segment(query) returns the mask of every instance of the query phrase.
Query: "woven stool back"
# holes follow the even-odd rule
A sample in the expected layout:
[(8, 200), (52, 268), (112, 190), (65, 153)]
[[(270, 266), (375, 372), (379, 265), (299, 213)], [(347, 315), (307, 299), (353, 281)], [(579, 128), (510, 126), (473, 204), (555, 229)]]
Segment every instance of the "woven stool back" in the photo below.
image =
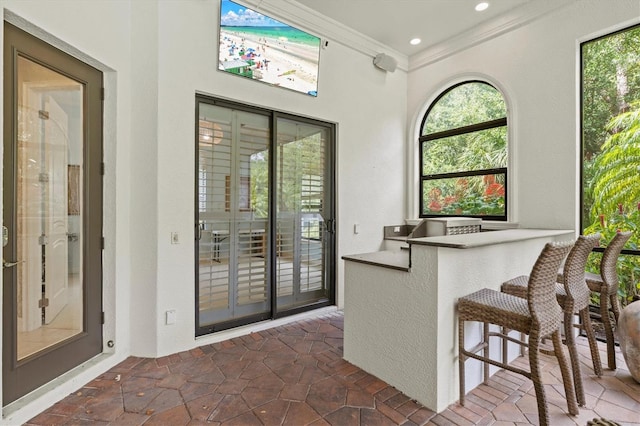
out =
[(583, 235), (579, 236), (575, 244), (566, 259), (562, 274), (564, 287), (567, 298), (573, 302), (573, 313), (587, 307), (589, 303), (590, 291), (585, 281), (585, 268), (589, 255), (598, 244), (601, 238), (601, 234), (597, 233), (585, 236)]
[(548, 243), (544, 248), (538, 258), (531, 272), (527, 289), (527, 297), (530, 313), (534, 321), (538, 324), (537, 328), (541, 336), (549, 335), (559, 329), (562, 319), (562, 310), (557, 301), (555, 286), (558, 269), (562, 261), (573, 246), (573, 242), (559, 242), (555, 243)]
[(633, 232), (618, 232), (605, 249), (601, 262), (600, 271), (602, 278), (608, 288), (609, 295), (616, 295), (618, 290), (619, 285), (618, 283), (617, 264), (618, 258), (624, 246), (631, 236)]

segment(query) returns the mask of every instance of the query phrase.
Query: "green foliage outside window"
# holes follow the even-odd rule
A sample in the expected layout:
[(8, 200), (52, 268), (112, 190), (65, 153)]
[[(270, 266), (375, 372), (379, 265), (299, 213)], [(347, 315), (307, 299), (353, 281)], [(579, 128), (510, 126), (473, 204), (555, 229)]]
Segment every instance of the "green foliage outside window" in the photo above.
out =
[[(421, 214), (431, 216), (443, 215), (506, 217), (506, 186), (507, 144), (506, 107), (502, 94), (492, 86), (482, 82), (472, 81), (455, 86), (444, 93), (430, 108), (425, 119), (420, 140), (422, 155), (421, 169), (422, 183), (421, 199), (423, 208)], [(497, 120), (504, 120), (498, 124), (487, 125)], [(446, 175), (451, 173), (461, 174), (454, 177)], [(502, 173), (496, 174), (495, 169), (502, 169)], [(481, 170), (494, 171), (481, 174)]]
[[(603, 245), (607, 244), (618, 230), (635, 232), (624, 249), (637, 251), (640, 243), (640, 165), (640, 27), (635, 27), (582, 45), (582, 51), (583, 175), (583, 199), (582, 222), (585, 234), (600, 232), (603, 236)], [(640, 255), (625, 255), (620, 258), (618, 265), (620, 284), (619, 294), (622, 306), (631, 301), (634, 295), (640, 294)], [(589, 260), (588, 268), (593, 272), (598, 272), (601, 253), (594, 253)]]
[(427, 180), (423, 182), (423, 192), (426, 196), (423, 211), (433, 214), (442, 214), (456, 216), (478, 215), (493, 216), (501, 215), (505, 208), (505, 176), (501, 174), (488, 174), (456, 178), (445, 178), (434, 180)]
[(422, 135), (430, 134), (506, 117), (506, 106), (502, 94), (489, 84), (481, 82), (467, 82), (451, 89), (438, 99), (429, 111), (422, 130)]

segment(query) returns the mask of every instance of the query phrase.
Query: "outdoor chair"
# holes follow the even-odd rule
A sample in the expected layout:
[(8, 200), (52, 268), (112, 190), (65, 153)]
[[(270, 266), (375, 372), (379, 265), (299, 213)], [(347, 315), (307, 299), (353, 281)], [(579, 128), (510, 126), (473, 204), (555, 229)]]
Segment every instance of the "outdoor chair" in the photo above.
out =
[[(562, 321), (562, 311), (556, 300), (555, 285), (558, 268), (574, 243), (547, 243), (534, 265), (528, 282), (526, 299), (486, 288), (458, 299), (458, 317), (460, 404), (465, 405), (465, 361), (470, 357), (484, 362), (484, 382), (487, 383), (489, 376), (489, 364), (520, 374), (532, 380), (535, 390), (540, 425), (548, 425), (550, 420), (540, 366), (539, 351), (542, 339), (550, 336), (554, 345), (551, 354), (557, 357), (561, 371), (569, 413), (573, 415), (579, 414), (568, 364), (564, 354), (560, 334), (560, 325)], [(508, 340), (529, 347), (529, 370), (507, 364), (507, 360), (498, 361), (490, 358), (489, 337), (499, 337), (505, 345)], [(483, 323), (482, 341), (473, 348), (466, 349), (464, 336), (465, 324), (468, 320)], [(528, 343), (498, 331), (489, 331), (490, 324), (498, 326), (500, 330), (509, 329), (529, 335)], [(477, 353), (482, 349), (482, 355)]]
[[(633, 232), (618, 232), (605, 249), (600, 264), (600, 274), (585, 272), (586, 283), (590, 291), (600, 295), (600, 312), (606, 338), (608, 365), (609, 369), (616, 370), (615, 347), (613, 328), (617, 323), (620, 315), (618, 297), (619, 282), (616, 267), (619, 256), (624, 246), (631, 236)], [(609, 313), (610, 309), (614, 315), (614, 325), (612, 325)], [(558, 281), (563, 282), (563, 276), (559, 272)]]
[[(558, 276), (560, 282), (555, 284), (555, 294), (558, 302), (564, 313), (564, 325), (565, 341), (569, 351), (573, 374), (574, 386), (578, 404), (582, 406), (586, 405), (586, 401), (583, 387), (579, 356), (573, 330), (574, 325), (578, 327), (583, 327), (587, 335), (595, 374), (600, 377), (602, 373), (600, 357), (597, 343), (590, 319), (589, 312), (589, 300), (590, 292), (585, 281), (585, 269), (587, 260), (594, 247), (598, 245), (601, 237), (600, 233), (587, 236), (580, 236), (571, 250), (564, 264), (563, 273)], [(501, 288), (502, 292), (523, 298), (527, 297), (528, 276), (520, 276), (503, 283)], [(572, 317), (579, 314), (581, 324), (574, 324)]]

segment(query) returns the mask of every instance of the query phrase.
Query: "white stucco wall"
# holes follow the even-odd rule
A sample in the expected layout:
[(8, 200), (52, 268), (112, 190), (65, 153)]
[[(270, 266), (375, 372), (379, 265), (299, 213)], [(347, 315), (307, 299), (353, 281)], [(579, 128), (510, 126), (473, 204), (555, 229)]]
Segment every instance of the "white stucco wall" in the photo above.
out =
[[(579, 210), (579, 85), (579, 43), (638, 22), (640, 18), (640, 0), (580, 0), (535, 20), (527, 25), (431, 64), (409, 71), (407, 106), (410, 122), (410, 134), (416, 134), (421, 119), (430, 101), (453, 82), (463, 78), (476, 76), (497, 83), (506, 96), (509, 105), (510, 149), (510, 220), (519, 222), (523, 227), (564, 228), (577, 229)], [(414, 138), (408, 139), (411, 165), (417, 158), (417, 145)], [(411, 183), (415, 182), (415, 178), (408, 176)]]
[[(159, 3), (158, 120), (158, 204), (158, 258), (156, 323), (158, 339), (157, 356), (194, 347), (194, 253), (193, 246), (194, 122), (195, 96), (197, 92), (337, 123), (338, 210), (337, 214), (338, 254), (375, 250), (380, 246), (383, 225), (402, 222), (404, 197), (404, 161), (406, 72), (387, 73), (372, 67), (372, 58), (329, 40), (329, 46), (321, 51), (318, 94), (316, 98), (277, 88), (217, 71), (217, 35), (218, 1), (199, 1), (167, 0)], [(164, 326), (164, 312), (170, 309), (177, 311), (177, 324)], [(342, 261), (338, 261), (338, 304), (342, 304)], [(179, 232), (182, 244), (170, 245), (170, 232)], [(360, 234), (353, 234), (353, 225), (360, 222)]]
[[(1, 423), (12, 424), (23, 422), (129, 355), (155, 357), (193, 348), (214, 338), (194, 339), (194, 189), (194, 117), (196, 92), (337, 123), (338, 231), (336, 260), (344, 253), (378, 250), (384, 225), (403, 221), (406, 124), (406, 72), (386, 73), (373, 67), (372, 57), (320, 33), (330, 43), (321, 53), (318, 98), (307, 96), (217, 72), (218, 0), (86, 0), (0, 0), (0, 8), (23, 18), (29, 28), (37, 27), (104, 65), (106, 87), (105, 116), (105, 277), (104, 281), (105, 341), (113, 340), (116, 346), (70, 375), (65, 375), (30, 397), (4, 409)], [(343, 304), (343, 262), (337, 260), (337, 304)], [(177, 323), (165, 326), (165, 310), (176, 310)], [(170, 232), (179, 232), (180, 244), (170, 244)], [(360, 223), (360, 234), (353, 234), (353, 223)]]

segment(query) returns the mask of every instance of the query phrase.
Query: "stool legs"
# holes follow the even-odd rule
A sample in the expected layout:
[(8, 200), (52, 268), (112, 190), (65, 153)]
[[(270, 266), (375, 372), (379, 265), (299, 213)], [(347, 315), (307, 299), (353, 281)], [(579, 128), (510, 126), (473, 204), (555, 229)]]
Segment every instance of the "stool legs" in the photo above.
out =
[(565, 309), (564, 314), (564, 329), (566, 342), (566, 346), (568, 347), (573, 374), (574, 386), (578, 405), (585, 406), (586, 404), (585, 396), (582, 382), (582, 378), (579, 357), (573, 331), (573, 314)]
[[(604, 328), (606, 337), (607, 351), (608, 365), (609, 369), (614, 370), (617, 368), (616, 364), (614, 339), (613, 328), (609, 313), (609, 308), (610, 298), (606, 291), (600, 292), (600, 310), (601, 318)], [(617, 300), (611, 301), (612, 309), (614, 305), (617, 310)], [(614, 317), (617, 322), (617, 318), (614, 311)]]
[[(539, 421), (541, 426), (548, 426), (550, 423), (545, 390), (542, 381), (542, 374), (539, 361), (541, 339), (539, 335), (529, 335), (529, 352), (528, 350), (530, 372), (527, 376), (531, 379), (534, 385), (539, 415)], [(564, 354), (563, 347), (559, 330), (551, 334), (554, 350), (554, 354), (558, 361), (560, 367), (565, 394), (568, 406), (568, 410), (571, 415), (579, 415), (578, 408), (576, 401), (576, 395), (571, 376), (571, 370)], [(464, 325), (465, 321), (460, 320), (458, 324), (459, 350), (459, 402), (461, 406), (465, 406), (465, 362), (469, 357), (463, 353), (464, 349)], [(483, 336), (485, 340), (483, 347), (483, 356), (488, 358), (489, 354), (488, 340), (489, 338), (489, 324), (483, 323)], [(484, 372), (484, 383), (487, 384), (489, 377), (489, 362), (483, 362)], [(522, 373), (521, 371), (513, 370), (514, 371)]]
[(464, 348), (464, 321), (460, 320), (458, 322), (459, 352), (459, 395), (460, 395), (459, 399), (460, 405), (464, 406), (465, 402), (465, 361), (467, 360), (467, 356), (463, 353), (462, 349)]
[(578, 415), (579, 411), (576, 402), (576, 398), (573, 387), (571, 385), (572, 382), (570, 369), (565, 356), (559, 330), (552, 335), (554, 351), (558, 360), (561, 371), (565, 394), (567, 401), (569, 413), (573, 415)]
[(586, 333), (589, 344), (593, 367), (594, 367), (594, 373), (600, 378), (602, 374), (602, 368), (601, 361), (595, 334), (593, 330), (592, 324), (590, 319), (589, 308), (587, 307), (580, 311), (579, 314), (581, 323)]
[[(529, 335), (529, 361), (531, 372), (531, 379), (533, 382), (536, 395), (540, 425), (545, 426), (550, 424), (550, 422), (544, 386), (541, 380), (542, 376), (539, 361), (539, 348), (541, 341), (540, 335)], [(570, 369), (565, 358), (559, 330), (552, 334), (554, 352), (560, 366), (569, 413), (572, 415), (579, 415), (574, 388), (572, 384)]]

